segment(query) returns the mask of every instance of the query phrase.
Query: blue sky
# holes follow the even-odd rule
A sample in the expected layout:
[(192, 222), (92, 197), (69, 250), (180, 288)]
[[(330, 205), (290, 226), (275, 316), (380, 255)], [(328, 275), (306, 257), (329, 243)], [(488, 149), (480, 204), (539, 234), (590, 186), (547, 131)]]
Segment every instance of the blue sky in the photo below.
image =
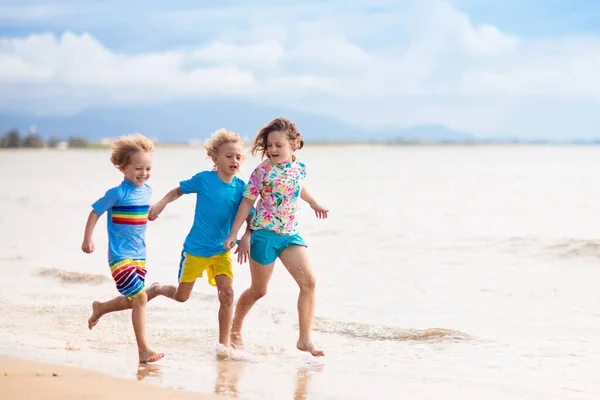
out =
[(485, 136), (580, 138), (600, 137), (600, 0), (519, 0), (287, 1), (114, 1), (0, 1), (0, 110), (4, 112), (29, 112), (48, 114), (73, 114), (90, 107), (111, 105), (166, 104), (187, 99), (232, 99), (328, 116), (361, 127), (403, 127), (424, 124), (442, 124), (451, 128)]

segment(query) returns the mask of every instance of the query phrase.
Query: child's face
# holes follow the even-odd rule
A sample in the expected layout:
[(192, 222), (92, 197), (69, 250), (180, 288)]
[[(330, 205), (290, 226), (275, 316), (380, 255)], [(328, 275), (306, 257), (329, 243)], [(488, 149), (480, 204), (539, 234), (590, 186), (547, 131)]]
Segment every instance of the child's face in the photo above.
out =
[(237, 174), (244, 158), (243, 150), (240, 143), (227, 143), (222, 145), (218, 148), (217, 155), (212, 157), (214, 163), (218, 171), (228, 176), (233, 176)]
[(138, 152), (130, 157), (129, 164), (125, 167), (120, 170), (124, 173), (126, 179), (132, 183), (137, 186), (141, 186), (149, 179), (151, 175), (152, 161), (152, 154), (145, 152)]
[(285, 133), (280, 131), (274, 131), (269, 134), (267, 138), (267, 154), (271, 161), (278, 164), (290, 162), (292, 159), (293, 153), (293, 149), (290, 141)]

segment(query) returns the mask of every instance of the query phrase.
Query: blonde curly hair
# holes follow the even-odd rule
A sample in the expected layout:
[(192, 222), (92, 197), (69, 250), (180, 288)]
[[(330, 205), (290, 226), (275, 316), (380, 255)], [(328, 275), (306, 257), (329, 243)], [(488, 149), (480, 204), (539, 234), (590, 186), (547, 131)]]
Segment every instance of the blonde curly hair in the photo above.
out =
[(120, 169), (126, 168), (130, 161), (131, 157), (138, 152), (145, 152), (150, 153), (154, 151), (154, 145), (153, 141), (138, 133), (120, 137), (120, 138), (111, 144), (112, 151), (110, 159), (114, 166)]
[[(242, 149), (244, 148), (244, 144), (239, 134), (227, 130), (222, 128), (212, 133), (211, 137), (204, 142), (204, 147), (207, 152), (207, 156), (210, 158), (215, 157), (217, 154), (219, 149), (222, 145), (232, 143), (241, 145)], [(245, 153), (244, 156), (245, 159)]]

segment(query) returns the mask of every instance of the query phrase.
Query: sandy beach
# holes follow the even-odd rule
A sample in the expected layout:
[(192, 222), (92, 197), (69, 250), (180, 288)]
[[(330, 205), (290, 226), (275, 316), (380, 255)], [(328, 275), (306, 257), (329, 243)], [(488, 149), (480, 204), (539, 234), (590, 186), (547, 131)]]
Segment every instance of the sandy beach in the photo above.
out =
[[(59, 400), (74, 399), (81, 400), (94, 399), (143, 398), (149, 400), (205, 400), (221, 398), (210, 394), (197, 394), (164, 388), (140, 381), (117, 378), (91, 370), (37, 362), (25, 359), (4, 356), (0, 356), (0, 392), (5, 400), (39, 399), (52, 400)], [(141, 372), (143, 376), (144, 369)]]

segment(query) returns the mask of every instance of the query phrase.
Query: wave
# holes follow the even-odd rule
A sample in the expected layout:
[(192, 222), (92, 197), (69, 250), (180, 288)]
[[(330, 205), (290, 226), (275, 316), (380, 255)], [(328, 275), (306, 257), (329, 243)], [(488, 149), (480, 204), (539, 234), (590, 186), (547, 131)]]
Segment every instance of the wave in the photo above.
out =
[(545, 240), (533, 238), (521, 237), (512, 237), (501, 241), (486, 241), (487, 246), (492, 244), (512, 253), (524, 254), (536, 257), (568, 259), (596, 259), (600, 258), (600, 240), (580, 239), (567, 238), (555, 240)]
[(452, 340), (460, 341), (472, 339), (472, 337), (466, 333), (450, 329), (442, 328), (414, 329), (409, 329), (391, 326), (350, 322), (343, 322), (332, 320), (325, 318), (315, 317), (313, 325), (314, 330), (326, 333), (331, 333), (351, 336), (357, 338), (379, 341), (429, 341)]
[(38, 276), (55, 279), (65, 283), (86, 283), (99, 284), (105, 282), (110, 280), (103, 275), (78, 272), (74, 272), (61, 270), (56, 268), (44, 268), (39, 271)]
[(600, 258), (600, 241), (585, 240), (567, 239), (548, 246), (547, 250), (562, 258)]
[[(337, 321), (332, 319), (320, 317), (314, 317), (313, 324), (313, 329), (320, 332), (333, 334), (344, 335), (362, 339), (377, 341), (438, 341), (447, 340), (464, 341), (474, 339), (471, 335), (460, 331), (444, 328), (410, 329), (384, 325)], [(296, 325), (296, 315), (294, 311), (268, 307), (256, 312), (261, 312), (262, 316), (275, 324)], [(218, 302), (218, 296), (202, 293), (193, 293), (191, 296), (202, 302)]]

